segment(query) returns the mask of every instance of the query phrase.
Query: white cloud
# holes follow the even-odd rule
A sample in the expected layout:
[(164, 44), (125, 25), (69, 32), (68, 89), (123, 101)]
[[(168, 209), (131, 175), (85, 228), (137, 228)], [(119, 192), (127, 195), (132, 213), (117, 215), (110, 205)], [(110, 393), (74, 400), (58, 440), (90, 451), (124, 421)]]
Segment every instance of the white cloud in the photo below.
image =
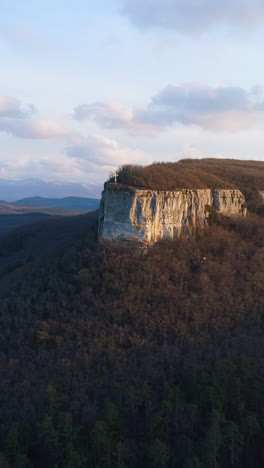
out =
[(5, 132), (19, 138), (32, 139), (40, 139), (55, 140), (64, 139), (71, 136), (71, 132), (70, 132), (65, 129), (59, 124), (51, 120), (24, 119), (0, 118), (0, 132)]
[(142, 122), (167, 127), (175, 123), (180, 123), (184, 125), (197, 125), (204, 129), (220, 131), (237, 131), (243, 128), (248, 128), (253, 126), (263, 118), (264, 112), (264, 104), (260, 92), (260, 88), (256, 87), (248, 91), (242, 88), (233, 86), (205, 86), (198, 84), (189, 84), (178, 86), (167, 86), (152, 98), (148, 108), (137, 113), (137, 119)]
[(147, 164), (151, 162), (152, 158), (141, 150), (135, 149), (120, 145), (114, 140), (99, 135), (84, 139), (80, 138), (65, 149), (65, 154), (55, 154), (44, 157), (38, 158), (27, 156), (23, 154), (18, 158), (15, 157), (8, 160), (0, 160), (0, 178), (26, 178), (30, 177), (37, 178), (51, 178), (70, 180), (89, 180), (97, 183), (101, 183), (120, 165), (127, 163)]
[(37, 110), (33, 103), (24, 108), (21, 103), (17, 98), (1, 94), (0, 95), (0, 132), (8, 133), (18, 138), (37, 139), (46, 139), (50, 140), (61, 139), (72, 136), (72, 132), (67, 131), (65, 128), (55, 121), (46, 119), (38, 119), (32, 118), (32, 114), (36, 114)]
[(74, 119), (81, 121), (89, 119), (99, 121), (101, 125), (107, 128), (111, 128), (122, 127), (127, 128), (131, 127), (133, 119), (133, 110), (115, 102), (106, 103), (102, 102), (98, 102), (88, 105), (84, 104), (77, 106), (74, 110)]
[(122, 13), (130, 18), (135, 25), (141, 28), (160, 27), (174, 30), (180, 33), (189, 33), (200, 32), (209, 29), (216, 25), (231, 26), (240, 26), (249, 28), (258, 24), (264, 23), (264, 5), (263, 0), (122, 0)]
[(131, 134), (146, 134), (153, 135), (155, 132), (155, 125), (150, 124), (147, 122), (138, 122), (135, 116), (135, 110), (132, 108), (126, 107), (119, 103), (115, 102), (96, 102), (91, 104), (81, 104), (74, 109), (73, 118), (80, 122), (88, 120), (96, 122), (101, 128), (108, 129), (123, 129), (127, 131)]
[(28, 114), (32, 112), (32, 109), (30, 105), (29, 109), (24, 110), (20, 101), (14, 97), (9, 96), (2, 94), (0, 94), (0, 118), (4, 117), (13, 118), (23, 118), (27, 116)]
[(74, 116), (78, 121), (93, 120), (101, 127), (108, 129), (126, 129), (129, 133), (146, 134), (154, 134), (168, 128), (175, 124), (181, 124), (186, 126), (195, 125), (207, 130), (235, 132), (245, 128), (249, 128), (261, 123), (264, 115), (264, 102), (261, 88), (256, 86), (249, 91), (237, 86), (207, 86), (199, 84), (185, 84), (177, 86), (169, 85), (152, 97), (148, 106), (143, 109), (136, 109), (126, 108), (120, 104), (114, 103), (96, 103), (88, 105), (81, 105), (75, 108)]
[(139, 149), (134, 149), (119, 145), (117, 141), (100, 135), (95, 136), (80, 140), (66, 148), (66, 153), (71, 157), (83, 161), (82, 164), (95, 166), (104, 168), (113, 169), (120, 165), (127, 163), (131, 163), (146, 164), (151, 161), (151, 157)]
[(31, 157), (27, 157), (23, 156), (18, 159), (13, 159), (0, 161), (0, 178), (20, 179), (32, 177), (33, 178), (44, 178), (42, 177), (52, 178), (50, 177), (61, 179), (67, 178), (68, 179), (80, 178), (84, 174), (76, 161), (66, 156), (56, 154), (45, 158), (35, 159)]
[[(147, 163), (151, 161), (150, 157), (140, 150), (121, 145), (115, 140), (99, 135), (84, 137), (66, 129), (61, 125), (53, 120), (37, 119), (31, 115), (35, 113), (35, 108), (32, 104), (28, 109), (28, 113), (22, 112), (22, 107), (19, 100), (1, 95), (0, 106), (0, 132), (7, 133), (14, 137), (33, 140), (58, 140), (67, 145), (66, 154), (52, 157), (38, 159), (26, 156), (21, 153), (20, 158), (16, 158), (0, 163), (0, 176), (25, 177), (29, 174), (34, 177), (42, 177), (50, 173), (59, 178), (63, 177), (79, 179), (86, 177), (94, 177), (96, 180), (106, 178), (111, 170), (122, 164), (130, 162), (139, 163)], [(103, 106), (97, 105), (92, 108), (88, 106), (79, 106), (75, 111), (75, 117), (80, 120), (84, 119), (84, 115), (92, 113), (99, 115), (103, 125), (107, 127), (114, 127), (122, 125), (129, 127), (133, 115), (132, 110), (127, 110), (121, 105), (110, 105), (105, 110)], [(113, 124), (106, 118), (110, 112)]]

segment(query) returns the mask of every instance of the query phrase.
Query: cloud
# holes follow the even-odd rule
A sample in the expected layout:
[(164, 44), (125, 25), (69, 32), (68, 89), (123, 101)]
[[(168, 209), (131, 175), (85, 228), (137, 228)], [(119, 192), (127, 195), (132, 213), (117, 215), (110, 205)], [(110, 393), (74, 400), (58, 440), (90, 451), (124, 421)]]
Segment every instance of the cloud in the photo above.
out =
[(144, 134), (153, 135), (156, 130), (156, 125), (150, 122), (137, 119), (136, 115), (137, 111), (131, 108), (123, 106), (122, 104), (115, 102), (97, 102), (90, 104), (81, 104), (74, 109), (73, 118), (80, 122), (87, 121), (87, 120), (96, 122), (102, 129), (122, 129), (127, 131), (131, 134)]
[(137, 112), (136, 116), (137, 120), (151, 124), (166, 127), (176, 123), (187, 125), (197, 125), (205, 129), (220, 131), (236, 131), (253, 126), (259, 119), (263, 117), (264, 107), (264, 102), (257, 87), (253, 88), (249, 91), (239, 87), (229, 86), (205, 86), (197, 84), (174, 86), (167, 86), (152, 98), (148, 108)]
[(180, 33), (188, 33), (201, 32), (207, 30), (216, 25), (231, 26), (240, 26), (249, 28), (264, 22), (264, 5), (263, 0), (122, 0), (122, 13), (126, 16), (139, 28), (144, 28), (159, 27), (174, 30)]
[(76, 139), (74, 143), (65, 148), (65, 154), (55, 154), (43, 157), (37, 159), (23, 154), (18, 158), (11, 158), (8, 160), (0, 160), (0, 178), (26, 178), (31, 177), (44, 178), (53, 178), (69, 180), (89, 180), (97, 183), (101, 183), (106, 180), (110, 173), (117, 169), (118, 166), (127, 163), (148, 164), (153, 160), (149, 155), (140, 150), (131, 148), (118, 144), (115, 140), (107, 138), (101, 135), (97, 135), (92, 137), (83, 139), (82, 138)]
[(264, 102), (261, 88), (256, 86), (249, 90), (234, 86), (207, 86), (199, 84), (184, 84), (177, 86), (169, 85), (152, 97), (147, 107), (142, 109), (130, 109), (116, 103), (96, 103), (88, 105), (81, 105), (75, 108), (74, 116), (78, 121), (93, 120), (102, 128), (125, 129), (130, 133), (147, 134), (157, 133), (176, 124), (181, 124), (187, 126), (196, 125), (206, 130), (233, 132), (254, 126), (260, 122), (264, 115)]
[(31, 157), (27, 157), (23, 156), (18, 159), (11, 159), (7, 161), (0, 161), (0, 178), (9, 178), (11, 179), (16, 178), (20, 179), (32, 177), (33, 178), (44, 178), (42, 177), (52, 178), (50, 177), (61, 179), (75, 179), (73, 178), (80, 179), (84, 176), (83, 172), (78, 162), (66, 156), (56, 154), (45, 158), (35, 159)]
[[(13, 118), (24, 118), (28, 116), (28, 115), (32, 113), (33, 109), (32, 104), (31, 106), (30, 104), (28, 109), (23, 109), (22, 106), (21, 102), (17, 99), (13, 97), (2, 94), (0, 94), (0, 118), (4, 117)], [(35, 107), (34, 110), (35, 112)]]
[(64, 139), (70, 137), (72, 133), (65, 129), (59, 124), (51, 120), (24, 119), (0, 118), (0, 132), (8, 133), (15, 137), (29, 139), (34, 139), (57, 140)]
[[(0, 176), (5, 177), (13, 173), (12, 177), (23, 177), (29, 174), (42, 177), (51, 172), (59, 177), (64, 176), (66, 172), (70, 178), (80, 179), (92, 175), (96, 179), (103, 180), (109, 175), (109, 171), (122, 164), (130, 162), (139, 163), (151, 161), (150, 157), (141, 150), (122, 146), (115, 140), (99, 135), (84, 137), (66, 129), (58, 123), (52, 120), (37, 119), (32, 115), (37, 111), (33, 105), (29, 106), (27, 112), (22, 112), (22, 106), (19, 100), (1, 95), (0, 108), (0, 132), (5, 132), (17, 138), (40, 140), (62, 140), (66, 145), (65, 154), (54, 158), (41, 159), (30, 158), (24, 155), (17, 159), (0, 163)], [(113, 105), (106, 108), (98, 106), (79, 106), (75, 111), (75, 117), (79, 120), (83, 120), (88, 115), (92, 118), (100, 114), (103, 125), (114, 128), (121, 125), (129, 127), (129, 122), (133, 116), (133, 112), (120, 105)], [(107, 120), (108, 113), (112, 113), (113, 124)]]
[(67, 147), (66, 150), (67, 155), (78, 160), (83, 161), (83, 165), (89, 165), (103, 168), (112, 169), (120, 165), (127, 163), (142, 163), (146, 164), (151, 161), (150, 156), (138, 149), (134, 149), (120, 145), (117, 141), (100, 135), (96, 135), (85, 139), (81, 139), (75, 143)]
[(29, 104), (24, 108), (21, 103), (17, 98), (8, 96), (0, 93), (0, 132), (8, 133), (18, 138), (37, 139), (51, 139), (49, 140), (62, 139), (72, 136), (72, 132), (69, 132), (56, 122), (52, 120), (39, 119), (31, 118), (37, 111), (37, 110), (34, 104)]
[(84, 104), (77, 106), (74, 110), (74, 117), (76, 120), (83, 121), (88, 119), (98, 121), (103, 127), (108, 128), (118, 128), (116, 127), (130, 128), (132, 124), (133, 118), (133, 110), (122, 105), (118, 103), (113, 102), (107, 103), (101, 102), (97, 102), (89, 105)]

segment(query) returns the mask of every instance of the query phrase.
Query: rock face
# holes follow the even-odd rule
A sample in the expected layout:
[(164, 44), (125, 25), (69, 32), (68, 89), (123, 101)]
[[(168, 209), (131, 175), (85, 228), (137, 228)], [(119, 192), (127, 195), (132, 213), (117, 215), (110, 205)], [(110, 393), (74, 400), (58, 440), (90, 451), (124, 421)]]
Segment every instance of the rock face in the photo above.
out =
[(195, 190), (185, 189), (173, 191), (159, 191), (135, 189), (131, 189), (108, 183), (102, 195), (100, 209), (98, 234), (100, 239), (112, 239), (139, 242), (146, 244), (152, 244), (163, 239), (174, 239), (182, 235), (191, 236), (195, 229), (204, 227), (211, 211), (216, 211), (226, 216), (246, 216), (245, 200), (243, 194), (238, 190), (219, 190), (201, 189)]

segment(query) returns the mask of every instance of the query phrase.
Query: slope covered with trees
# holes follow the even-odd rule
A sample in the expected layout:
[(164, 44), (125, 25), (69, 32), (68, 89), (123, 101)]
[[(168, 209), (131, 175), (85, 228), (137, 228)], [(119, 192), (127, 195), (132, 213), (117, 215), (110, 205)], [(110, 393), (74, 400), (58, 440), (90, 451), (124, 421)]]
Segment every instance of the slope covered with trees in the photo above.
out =
[[(261, 468), (264, 463), (264, 339), (264, 222), (263, 213), (249, 213), (247, 220), (232, 220), (214, 215), (209, 226), (194, 238), (158, 243), (147, 252), (110, 243), (98, 243), (96, 216), (80, 217), (81, 223), (61, 249), (46, 250), (46, 255), (29, 261), (27, 253), (30, 249), (29, 231), (24, 242), (17, 243), (15, 236), (6, 240), (0, 252), (2, 262), (21, 254), (20, 264), (11, 270), (0, 270), (1, 365), (0, 370), (0, 466), (7, 468), (211, 468)], [(62, 221), (56, 220), (56, 230)]]
[(264, 162), (256, 161), (227, 160), (219, 159), (202, 159), (198, 160), (186, 159), (173, 163), (154, 163), (148, 166), (127, 165), (120, 167), (118, 172), (119, 176), (118, 182), (123, 185), (147, 188), (154, 190), (172, 190), (185, 188), (196, 189), (201, 189), (205, 188), (216, 189), (234, 188), (240, 190), (244, 193), (251, 208), (255, 209), (260, 202), (257, 191), (264, 191)]

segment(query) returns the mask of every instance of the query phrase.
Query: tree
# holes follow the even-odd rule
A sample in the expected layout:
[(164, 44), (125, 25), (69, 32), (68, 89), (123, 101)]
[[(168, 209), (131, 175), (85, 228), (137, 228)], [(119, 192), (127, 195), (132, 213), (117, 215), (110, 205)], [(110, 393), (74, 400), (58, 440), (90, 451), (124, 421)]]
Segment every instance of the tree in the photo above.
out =
[(166, 444), (159, 440), (160, 439), (155, 439), (153, 443), (152, 443), (150, 447), (149, 452), (150, 467), (157, 468), (168, 468), (169, 466), (170, 453), (169, 449)]
[(230, 454), (230, 466), (232, 467), (239, 461), (239, 457), (241, 453), (243, 446), (243, 436), (239, 430), (239, 428), (237, 424), (232, 421), (226, 421), (225, 426), (225, 432), (224, 437), (225, 441), (225, 445), (228, 449)]
[(219, 449), (223, 442), (222, 437), (222, 433), (220, 423), (221, 415), (214, 410), (212, 417), (212, 421), (207, 431), (204, 442), (204, 446), (205, 460), (207, 464), (208, 468), (217, 468), (217, 461)]

